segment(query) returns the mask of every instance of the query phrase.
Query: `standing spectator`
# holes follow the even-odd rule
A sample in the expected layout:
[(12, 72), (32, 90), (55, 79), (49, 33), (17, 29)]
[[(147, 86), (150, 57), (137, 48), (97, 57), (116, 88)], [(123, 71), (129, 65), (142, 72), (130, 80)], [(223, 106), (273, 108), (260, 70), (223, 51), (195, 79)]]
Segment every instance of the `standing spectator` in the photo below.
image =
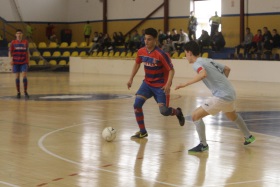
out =
[(270, 31), (269, 31), (267, 27), (263, 27), (263, 36), (262, 40), (263, 44), (263, 49), (266, 50), (271, 51), (272, 49), (272, 45), (270, 41), (271, 39), (272, 41), (272, 36)]
[(199, 48), (196, 42), (190, 40), (184, 47), (186, 58), (192, 66), (194, 70), (197, 74), (190, 80), (177, 86), (176, 86), (175, 90), (188, 86), (201, 81), (205, 84), (212, 93), (213, 96), (204, 101), (200, 107), (196, 108), (192, 115), (192, 120), (195, 125), (198, 136), (200, 141), (198, 145), (191, 149), (187, 151), (192, 152), (201, 152), (206, 151), (209, 149), (206, 138), (205, 126), (203, 118), (209, 115), (215, 115), (219, 113), (219, 112), (223, 112), (229, 120), (236, 124), (242, 133), (245, 139), (244, 144), (245, 146), (250, 144), (254, 142), (255, 138), (250, 132), (247, 127), (247, 125), (243, 119), (236, 111), (235, 105), (236, 99), (236, 94), (234, 88), (228, 79), (229, 74), (231, 69), (227, 66), (216, 62), (212, 59), (204, 58), (199, 57)]
[(190, 13), (189, 24), (188, 22), (188, 27), (189, 35), (188, 33), (189, 37), (189, 40), (196, 40), (196, 34), (197, 26), (198, 24), (197, 19), (194, 15), (194, 11), (191, 11)]
[(180, 37), (178, 42), (174, 44), (175, 51), (176, 50), (177, 50), (181, 51), (183, 47), (184, 44), (188, 42), (189, 42), (189, 38), (187, 33), (182, 30), (184, 29), (180, 29)]
[(49, 41), (51, 39), (51, 35), (52, 37), (55, 33), (54, 29), (55, 29), (54, 25), (50, 23), (48, 23), (48, 26), (46, 28), (46, 36)]
[(215, 35), (215, 31), (217, 30), (217, 32), (221, 23), (221, 19), (218, 15), (216, 10), (215, 12), (215, 15), (210, 18), (209, 20), (211, 27), (211, 32), (210, 34), (211, 38)]
[(210, 37), (207, 31), (203, 30), (202, 29), (202, 33), (201, 35), (198, 39), (197, 41), (199, 45), (200, 53), (201, 55), (203, 52), (203, 48), (205, 47), (209, 47), (210, 45), (211, 38)]
[(132, 86), (133, 80), (143, 62), (145, 74), (145, 78), (136, 94), (134, 105), (134, 111), (139, 130), (137, 133), (130, 138), (143, 138), (149, 136), (145, 127), (143, 110), (142, 108), (146, 101), (147, 100), (153, 97), (156, 101), (158, 105), (160, 113), (165, 116), (176, 116), (178, 119), (181, 126), (185, 125), (185, 119), (180, 107), (176, 109), (169, 106), (170, 89), (175, 72), (170, 57), (160, 49), (157, 45), (157, 40), (158, 32), (153, 28), (149, 28), (145, 30), (145, 47), (138, 50), (136, 60), (133, 67), (130, 77), (127, 83), (128, 90)]
[(176, 44), (177, 44), (180, 38), (180, 34), (176, 32), (178, 31), (174, 28), (172, 30), (171, 41), (172, 39), (172, 47), (173, 49), (171, 50), (175, 51), (176, 50), (175, 45)]
[(90, 38), (92, 30), (92, 28), (89, 22), (88, 20), (84, 26), (84, 39), (86, 43), (87, 41), (87, 45), (89, 45)]
[(16, 31), (15, 37), (16, 35), (16, 40), (11, 41), (10, 47), (9, 50), (9, 57), (11, 58), (11, 62), (10, 62), (13, 67), (13, 71), (16, 75), (16, 81), (15, 79), (16, 84), (17, 94), (17, 98), (19, 99), (21, 98), (20, 83), (20, 73), (22, 73), (23, 78), (24, 90), (25, 98), (28, 99), (29, 97), (27, 90), (28, 81), (27, 80), (27, 72), (28, 68), (29, 58), (28, 42), (27, 40), (23, 40), (23, 34), (22, 30), (18, 29)]
[(271, 45), (272, 43), (273, 48), (279, 48), (280, 46), (280, 36), (277, 31), (277, 29), (273, 29), (272, 32), (272, 39), (270, 41)]
[(249, 51), (253, 48), (253, 53), (260, 53), (262, 48), (262, 33), (261, 29), (258, 29), (256, 34), (254, 36), (252, 42), (250, 46)]
[(246, 56), (249, 52), (250, 46), (252, 42), (253, 38), (253, 34), (251, 33), (250, 28), (246, 28), (246, 33), (245, 38), (243, 42), (237, 46), (236, 45), (237, 50), (237, 54), (241, 53), (240, 52), (240, 48), (244, 48), (244, 56)]
[(35, 29), (30, 26), (32, 25), (28, 22), (26, 26), (26, 38), (27, 40), (32, 39), (33, 32)]
[(216, 29), (214, 36), (212, 38), (211, 42), (211, 46), (213, 51), (219, 51), (223, 48), (224, 48), (226, 42), (225, 41), (223, 34), (217, 30)]

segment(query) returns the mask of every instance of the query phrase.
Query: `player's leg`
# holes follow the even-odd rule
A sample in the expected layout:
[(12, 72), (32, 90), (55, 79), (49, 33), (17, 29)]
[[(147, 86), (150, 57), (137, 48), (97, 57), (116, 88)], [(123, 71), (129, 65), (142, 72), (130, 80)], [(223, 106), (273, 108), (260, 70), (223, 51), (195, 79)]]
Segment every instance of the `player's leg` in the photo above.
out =
[(236, 124), (239, 129), (240, 129), (244, 136), (245, 140), (244, 145), (247, 145), (254, 142), (255, 141), (255, 137), (252, 135), (251, 134), (248, 129), (246, 124), (242, 117), (238, 114), (237, 114), (235, 110), (231, 112), (226, 112), (225, 114), (229, 120), (230, 120)]
[(143, 138), (148, 136), (144, 121), (144, 115), (142, 107), (147, 99), (151, 97), (152, 95), (151, 91), (150, 91), (148, 86), (143, 80), (143, 82), (136, 94), (136, 96), (134, 104), (134, 111), (137, 123), (140, 130), (139, 132), (136, 132), (136, 134), (130, 137), (135, 138)]
[(27, 64), (23, 64), (22, 66), (21, 64), (21, 70), (23, 78), (24, 92), (26, 100), (27, 99), (29, 98), (28, 92), (27, 91), (28, 83), (27, 74), (28, 66)]
[(14, 64), (13, 67), (13, 71), (15, 74), (15, 81), (17, 93), (17, 97), (18, 99), (21, 98), (20, 87), (20, 65), (16, 64)]
[(185, 122), (185, 119), (183, 114), (181, 108), (178, 107), (177, 109), (170, 107), (169, 106), (170, 95), (166, 95), (162, 88), (151, 88), (153, 92), (154, 97), (156, 101), (158, 104), (160, 113), (165, 116), (172, 116), (176, 115), (179, 121), (179, 124), (182, 126), (184, 126)]

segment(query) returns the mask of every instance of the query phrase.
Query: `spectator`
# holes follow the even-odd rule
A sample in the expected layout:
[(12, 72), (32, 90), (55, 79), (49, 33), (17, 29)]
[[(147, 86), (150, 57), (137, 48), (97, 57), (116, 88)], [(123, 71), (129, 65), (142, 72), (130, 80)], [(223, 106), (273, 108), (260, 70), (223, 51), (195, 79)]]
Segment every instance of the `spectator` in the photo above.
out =
[(163, 51), (169, 54), (172, 52), (172, 45), (168, 44), (167, 41), (168, 40), (163, 40), (161, 48)]
[(53, 36), (55, 32), (54, 29), (55, 29), (54, 25), (53, 25), (50, 23), (48, 23), (48, 26), (46, 28), (46, 36), (49, 41), (51, 38), (51, 36)]
[(142, 29), (141, 33), (142, 31), (142, 35), (140, 37), (141, 45), (140, 43), (140, 48), (145, 46), (145, 29)]
[(217, 11), (215, 11), (215, 15), (210, 18), (209, 20), (211, 27), (211, 32), (210, 34), (211, 38), (215, 35), (215, 31), (217, 30), (217, 32), (221, 23), (221, 18), (217, 15)]
[(280, 46), (280, 36), (277, 31), (277, 29), (273, 29), (272, 32), (272, 40), (271, 38), (270, 42), (273, 48), (279, 48)]
[(272, 45), (270, 41), (271, 39), (272, 41), (272, 36), (270, 31), (269, 31), (267, 27), (263, 27), (263, 36), (262, 40), (263, 44), (263, 49), (271, 51), (269, 50), (272, 50)]
[(183, 49), (183, 45), (188, 42), (189, 42), (189, 39), (188, 34), (183, 31), (183, 29), (180, 29), (180, 37), (178, 42), (174, 44), (175, 50), (177, 50), (182, 51)]
[(114, 50), (116, 47), (116, 46), (120, 46), (124, 45), (124, 37), (122, 33), (123, 32), (116, 33), (118, 32), (115, 32), (113, 33), (112, 46)]
[(250, 46), (252, 42), (254, 36), (253, 35), (250, 30), (250, 28), (246, 28), (246, 33), (245, 38), (243, 42), (237, 46), (236, 45), (237, 50), (237, 54), (241, 53), (240, 52), (240, 48), (244, 48), (244, 56), (246, 56), (249, 52)]
[(216, 30), (214, 35), (211, 41), (211, 46), (213, 51), (220, 51), (223, 47), (224, 49), (225, 44), (225, 40), (223, 34), (217, 30)]
[(158, 32), (158, 38), (159, 46), (161, 47), (163, 43), (163, 41), (166, 37), (166, 35), (163, 31), (159, 29)]
[(137, 30), (134, 30), (131, 36), (129, 44), (129, 49), (132, 53), (133, 52), (136, 50), (136, 51), (140, 48), (141, 42), (141, 37), (138, 33)]
[(209, 47), (211, 39), (207, 31), (203, 30), (202, 29), (202, 33), (200, 37), (198, 38), (197, 43), (199, 44), (200, 54), (202, 54), (204, 46), (205, 47)]
[(263, 35), (262, 37), (262, 32), (259, 28), (257, 31), (257, 34), (254, 35), (252, 42), (250, 46), (249, 51), (252, 49), (253, 49), (253, 53), (260, 53), (262, 48), (262, 41)]
[(174, 29), (176, 28), (172, 29), (172, 36), (171, 34), (172, 46), (173, 50), (176, 50), (175, 45), (176, 44), (177, 44), (180, 38), (180, 34), (178, 34), (176, 29)]
[(102, 39), (103, 35), (102, 33), (98, 34), (98, 32), (94, 32), (94, 36), (92, 40), (93, 44), (89, 50), (88, 53), (88, 55), (92, 53), (92, 51), (96, 50), (97, 51), (100, 46), (100, 40)]
[(192, 11), (191, 10), (190, 15), (188, 26), (189, 36), (189, 40), (196, 40), (196, 34), (197, 26), (198, 24), (197, 19), (194, 15), (194, 11)]
[(32, 28), (29, 22), (28, 22), (26, 26), (26, 38), (27, 40), (32, 39), (33, 31), (36, 30)]
[(87, 41), (87, 45), (89, 45), (90, 38), (92, 30), (92, 28), (90, 24), (89, 25), (89, 21), (87, 21), (84, 27), (84, 38), (86, 43)]
[(107, 51), (113, 49), (112, 46), (112, 41), (109, 35), (110, 34), (105, 33), (102, 39), (101, 44), (101, 50), (103, 51)]

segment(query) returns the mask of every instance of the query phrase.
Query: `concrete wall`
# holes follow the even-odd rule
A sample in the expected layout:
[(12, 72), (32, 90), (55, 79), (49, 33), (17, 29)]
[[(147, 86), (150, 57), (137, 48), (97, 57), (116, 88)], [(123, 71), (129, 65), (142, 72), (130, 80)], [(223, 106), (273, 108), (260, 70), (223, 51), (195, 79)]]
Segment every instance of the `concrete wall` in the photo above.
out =
[[(229, 78), (231, 80), (251, 81), (264, 82), (280, 82), (280, 75), (279, 73), (280, 65), (279, 61), (254, 61), (232, 60), (214, 60), (220, 63), (224, 64), (230, 67), (232, 71), (231, 72)], [(123, 75), (130, 75), (134, 63), (134, 59), (120, 59), (88, 58), (74, 57), (70, 57), (70, 73), (85, 73), (100, 74)], [(192, 68), (192, 65), (188, 64), (187, 59), (174, 59), (172, 60), (175, 70), (175, 77), (184, 77), (189, 78), (194, 77), (195, 73)], [(137, 75), (144, 75), (143, 66), (139, 71)]]

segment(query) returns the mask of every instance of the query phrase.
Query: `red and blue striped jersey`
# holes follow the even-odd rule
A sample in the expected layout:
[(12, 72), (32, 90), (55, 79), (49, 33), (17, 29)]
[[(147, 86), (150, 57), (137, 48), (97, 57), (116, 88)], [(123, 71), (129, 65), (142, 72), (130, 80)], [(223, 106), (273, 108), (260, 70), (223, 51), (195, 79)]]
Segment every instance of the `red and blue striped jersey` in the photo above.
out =
[(149, 85), (155, 87), (161, 87), (165, 85), (168, 79), (168, 77), (169, 71), (173, 69), (173, 65), (169, 56), (169, 55), (162, 50), (158, 47), (155, 47), (154, 51), (148, 52), (146, 48), (147, 47), (143, 47), (138, 50), (137, 54), (136, 63), (141, 64), (139, 63), (143, 63), (144, 65), (145, 77), (144, 81)]
[(29, 57), (28, 56), (28, 41), (26, 40), (20, 40), (22, 41), (16, 40), (12, 40), (10, 46), (10, 51), (13, 61), (14, 64), (28, 64)]

